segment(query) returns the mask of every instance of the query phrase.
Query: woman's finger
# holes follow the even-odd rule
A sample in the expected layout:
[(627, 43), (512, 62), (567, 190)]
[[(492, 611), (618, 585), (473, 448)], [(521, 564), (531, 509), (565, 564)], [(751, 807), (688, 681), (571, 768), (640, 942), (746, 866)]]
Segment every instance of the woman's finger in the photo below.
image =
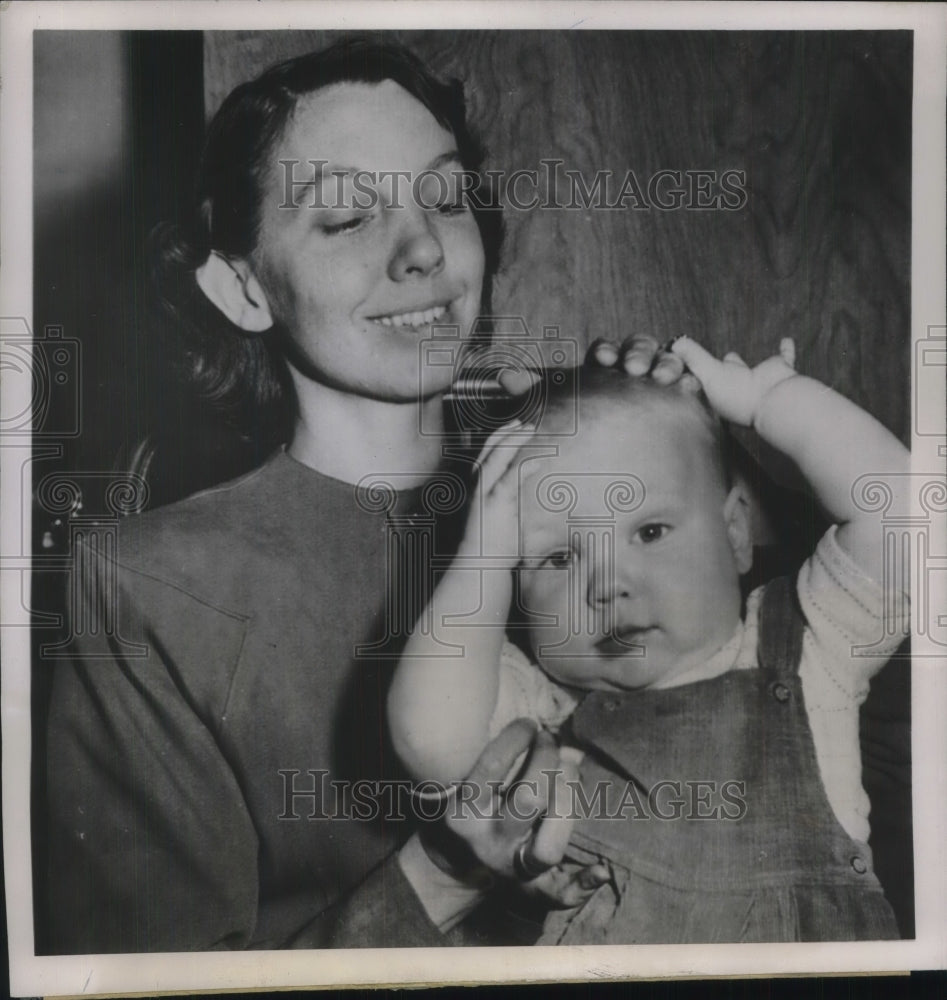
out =
[(575, 881), (581, 890), (586, 892), (593, 891), (610, 881), (612, 876), (608, 868), (605, 864), (601, 863), (582, 868), (575, 877)]
[(473, 801), (483, 815), (491, 804), (498, 783), (504, 782), (515, 761), (529, 748), (537, 732), (536, 724), (529, 719), (519, 718), (507, 725), (484, 749), (467, 778), (465, 783), (473, 789), (474, 795)]
[(723, 359), (724, 363), (735, 364), (743, 368), (749, 368), (747, 364), (737, 352), (731, 351), (724, 355)]
[(622, 356), (624, 369), (628, 374), (640, 376), (648, 373), (651, 369), (660, 346), (655, 338), (649, 335), (636, 335), (626, 340), (622, 346)]
[(596, 338), (589, 347), (585, 357), (585, 364), (606, 367), (612, 367), (618, 362), (620, 354), (619, 347), (615, 342), (602, 338)]
[(557, 897), (557, 901), (562, 908), (571, 908), (581, 905), (603, 885), (611, 881), (611, 875), (607, 867), (603, 864), (598, 864), (582, 868), (569, 879), (566, 885), (562, 887)]
[(577, 869), (573, 865), (556, 866), (526, 885), (529, 894), (541, 894), (556, 908), (567, 909), (579, 906), (592, 896), (597, 889), (611, 881), (611, 874), (605, 864), (597, 864)]
[(578, 782), (578, 770), (574, 762), (567, 759), (560, 759), (554, 778), (550, 783), (550, 793), (546, 807), (546, 813), (536, 832), (531, 845), (531, 855), (539, 865), (553, 866), (559, 863), (565, 853), (574, 825), (574, 811), (571, 807), (570, 790), (569, 782)]
[(700, 393), (702, 387), (700, 381), (691, 371), (685, 371), (680, 380), (680, 384), (683, 389), (694, 394)]
[(507, 795), (507, 812), (510, 819), (515, 824), (523, 823), (532, 826), (547, 810), (555, 774), (560, 768), (558, 748), (551, 734), (544, 730), (540, 730), (533, 741), (532, 748), (521, 777), (510, 786)]
[(524, 369), (504, 369), (498, 372), (496, 377), (504, 391), (512, 396), (518, 396), (525, 395), (542, 378), (538, 371), (522, 368)]
[(662, 350), (651, 372), (651, 377), (654, 382), (660, 385), (670, 385), (680, 380), (684, 373), (685, 367), (683, 359), (668, 350)]

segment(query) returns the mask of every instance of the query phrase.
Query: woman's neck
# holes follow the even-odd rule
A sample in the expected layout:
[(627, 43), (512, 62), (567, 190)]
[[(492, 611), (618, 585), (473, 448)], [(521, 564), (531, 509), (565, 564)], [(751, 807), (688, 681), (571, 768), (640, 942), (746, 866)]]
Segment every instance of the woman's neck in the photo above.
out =
[(435, 396), (421, 402), (391, 402), (369, 399), (320, 385), (318, 392), (298, 392), (299, 410), (289, 451), (295, 459), (325, 475), (355, 485), (368, 475), (398, 475), (398, 488), (408, 488), (425, 482), (440, 467), (443, 424), (443, 396)]

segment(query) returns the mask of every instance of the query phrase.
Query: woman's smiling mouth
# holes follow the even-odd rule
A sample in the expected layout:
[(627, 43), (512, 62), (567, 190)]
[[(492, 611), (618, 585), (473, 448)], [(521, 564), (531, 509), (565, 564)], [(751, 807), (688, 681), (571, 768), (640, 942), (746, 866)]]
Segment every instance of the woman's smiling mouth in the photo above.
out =
[(449, 304), (440, 304), (426, 309), (394, 314), (372, 317), (372, 322), (389, 327), (418, 327), (430, 324), (442, 318), (448, 310)]

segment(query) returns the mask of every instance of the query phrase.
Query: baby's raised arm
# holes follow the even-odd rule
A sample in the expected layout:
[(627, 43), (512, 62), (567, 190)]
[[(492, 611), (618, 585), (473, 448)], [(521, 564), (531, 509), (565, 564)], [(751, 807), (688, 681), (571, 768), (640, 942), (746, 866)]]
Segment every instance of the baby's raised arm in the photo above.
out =
[(782, 341), (780, 353), (751, 369), (733, 352), (720, 361), (687, 336), (675, 341), (672, 348), (701, 382), (710, 403), (723, 419), (755, 429), (761, 439), (793, 460), (838, 528), (836, 540), (866, 574), (882, 584), (883, 538), (878, 513), (861, 509), (853, 499), (853, 486), (859, 477), (869, 472), (887, 478), (894, 494), (890, 511), (909, 513), (910, 498), (902, 474), (910, 470), (910, 453), (885, 427), (858, 406), (817, 380), (796, 374), (794, 367), (794, 349), (791, 339)]
[(488, 741), (488, 728), (496, 703), (501, 652), (512, 599), (512, 571), (517, 561), (517, 481), (511, 464), (528, 433), (517, 421), (492, 434), (481, 456), (479, 478), (465, 534), (452, 565), (440, 581), (421, 620), (434, 624), (429, 633), (416, 628), (407, 642), (387, 699), (389, 723), (395, 750), (410, 773), (417, 779), (447, 783), (465, 778)]

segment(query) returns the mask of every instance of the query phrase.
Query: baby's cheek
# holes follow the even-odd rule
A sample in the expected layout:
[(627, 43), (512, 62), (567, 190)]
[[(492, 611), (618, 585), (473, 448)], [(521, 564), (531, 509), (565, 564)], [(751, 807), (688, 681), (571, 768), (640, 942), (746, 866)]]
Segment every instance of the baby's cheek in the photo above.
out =
[(602, 670), (602, 662), (586, 644), (579, 648), (556, 649), (557, 656), (548, 655), (537, 658), (545, 672), (554, 680), (563, 685), (584, 690), (595, 690), (608, 689), (612, 686)]

